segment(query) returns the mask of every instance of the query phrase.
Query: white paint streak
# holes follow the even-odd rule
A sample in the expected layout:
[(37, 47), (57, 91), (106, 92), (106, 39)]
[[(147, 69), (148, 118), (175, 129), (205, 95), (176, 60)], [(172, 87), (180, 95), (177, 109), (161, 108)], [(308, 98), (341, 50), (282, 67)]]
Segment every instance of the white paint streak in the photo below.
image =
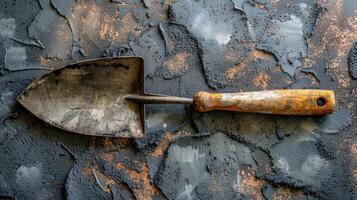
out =
[(279, 21), (275, 21), (280, 25), (279, 33), (280, 33), (286, 36), (297, 35), (303, 35), (303, 30), (302, 32), (303, 24), (300, 18), (294, 15), (291, 15), (289, 20), (283, 22)]
[(27, 57), (26, 48), (22, 47), (11, 47), (6, 49), (6, 53), (4, 61), (5, 65), (5, 69), (6, 68), (10, 70), (16, 70), (23, 69), (26, 64)]
[(278, 161), (277, 162), (277, 167), (286, 172), (289, 172), (290, 169), (287, 159), (283, 157), (280, 157)]
[(294, 51), (298, 50), (303, 53), (303, 57), (306, 52), (305, 48), (306, 48), (304, 36), (303, 31), (303, 24), (300, 18), (294, 15), (290, 15), (290, 20), (284, 21), (273, 20), (273, 24), (275, 24), (276, 28), (272, 28), (272, 30), (277, 30), (277, 34), (279, 38), (278, 38), (280, 42), (279, 46), (289, 52), (290, 51)]
[(192, 196), (191, 195), (193, 191), (194, 187), (194, 186), (190, 184), (186, 184), (184, 188), (184, 191), (178, 195), (175, 199), (178, 200), (192, 200)]
[(309, 155), (308, 157), (301, 167), (301, 174), (305, 174), (305, 176), (309, 177), (313, 177), (318, 175), (318, 173), (322, 167), (326, 167), (329, 165), (328, 161), (327, 161), (316, 154), (312, 155)]
[(233, 184), (233, 189), (234, 191), (239, 192), (240, 190), (240, 177), (239, 168), (237, 171), (236, 180)]
[(302, 2), (299, 4), (300, 11), (301, 10), (305, 17), (307, 17), (309, 15), (309, 11), (307, 10), (308, 8), (307, 4)]
[[(147, 117), (145, 121), (146, 121), (146, 125), (148, 128), (149, 129), (156, 127), (158, 127), (162, 125), (162, 127), (166, 128), (167, 126), (167, 124), (166, 122), (169, 118), (169, 114), (160, 112), (158, 113), (152, 114), (148, 116)], [(166, 127), (165, 126), (166, 123)]]
[(30, 186), (34, 188), (36, 188), (40, 186), (41, 185), (27, 185), (30, 184), (40, 184), (42, 175), (40, 167), (36, 166), (26, 167), (27, 166), (22, 166), (18, 168), (16, 172), (16, 183), (22, 190), (26, 190), (26, 187)]
[(16, 99), (16, 96), (14, 92), (10, 91), (4, 91), (4, 92), (0, 94), (0, 113), (5, 114), (11, 112), (12, 107), (16, 104), (16, 101), (13, 99)]
[(203, 11), (194, 17), (193, 16), (193, 21), (191, 29), (205, 39), (214, 41), (221, 45), (225, 45), (226, 44), (230, 41), (233, 29), (232, 25), (229, 24), (231, 23), (221, 23), (215, 22), (209, 14), (204, 11)]
[(0, 19), (0, 35), (2, 39), (6, 39), (14, 36), (15, 35), (16, 23), (14, 18), (2, 18), (4, 19)]
[[(191, 163), (199, 158), (199, 150), (190, 146), (184, 147), (179, 146), (175, 144), (171, 148), (173, 156), (171, 157), (175, 160), (173, 161), (177, 161), (181, 163)], [(201, 156), (202, 158), (202, 155)]]
[(306, 10), (307, 8), (307, 4), (303, 2), (302, 1), (299, 5), (299, 6), (301, 9), (302, 10)]

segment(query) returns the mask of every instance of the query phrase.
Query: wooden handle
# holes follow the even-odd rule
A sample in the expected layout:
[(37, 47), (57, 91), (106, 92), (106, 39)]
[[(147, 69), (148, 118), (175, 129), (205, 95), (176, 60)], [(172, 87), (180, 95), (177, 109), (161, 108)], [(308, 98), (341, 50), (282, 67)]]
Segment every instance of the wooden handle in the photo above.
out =
[(215, 110), (224, 110), (233, 111), (250, 112), (271, 114), (294, 115), (323, 115), (331, 113), (334, 111), (335, 103), (335, 96), (333, 91), (327, 90), (312, 90), (308, 89), (302, 90), (276, 90), (255, 92), (233, 93), (216, 93), (198, 92), (194, 97), (194, 106), (197, 111), (204, 112)]

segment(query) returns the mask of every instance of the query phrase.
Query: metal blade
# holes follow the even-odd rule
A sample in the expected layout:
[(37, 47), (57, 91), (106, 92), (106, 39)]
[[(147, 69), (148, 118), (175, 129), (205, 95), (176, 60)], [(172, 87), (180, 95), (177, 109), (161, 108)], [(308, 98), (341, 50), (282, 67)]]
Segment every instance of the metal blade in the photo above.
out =
[(63, 67), (48, 74), (35, 81), (18, 97), (18, 101), (32, 113), (36, 116), (48, 123), (64, 130), (87, 135), (99, 136), (120, 137), (140, 138), (144, 136), (145, 129), (143, 125), (142, 106), (130, 101), (126, 101), (124, 97), (130, 94), (143, 94), (142, 87), (143, 59), (139, 57), (122, 57), (118, 58), (109, 58), (83, 61)]

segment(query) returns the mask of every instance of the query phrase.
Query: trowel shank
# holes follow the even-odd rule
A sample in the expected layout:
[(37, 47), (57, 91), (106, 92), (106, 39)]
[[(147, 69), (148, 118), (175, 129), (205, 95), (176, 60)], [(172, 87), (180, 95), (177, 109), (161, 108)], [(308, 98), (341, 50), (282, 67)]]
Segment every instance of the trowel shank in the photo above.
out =
[(153, 95), (155, 96), (143, 95), (128, 95), (124, 98), (127, 100), (133, 101), (137, 103), (146, 104), (191, 104), (193, 103), (193, 99), (191, 98), (187, 98), (171, 96)]

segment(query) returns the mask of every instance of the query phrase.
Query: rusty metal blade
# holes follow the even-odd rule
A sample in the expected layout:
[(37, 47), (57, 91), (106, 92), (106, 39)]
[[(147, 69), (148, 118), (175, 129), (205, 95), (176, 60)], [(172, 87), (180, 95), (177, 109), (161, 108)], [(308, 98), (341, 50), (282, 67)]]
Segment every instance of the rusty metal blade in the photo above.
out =
[(129, 94), (143, 94), (143, 81), (142, 77), (144, 64), (143, 59), (139, 57), (121, 57), (117, 58), (107, 58), (83, 61), (69, 65), (54, 71), (42, 77), (30, 84), (26, 90), (18, 97), (18, 101), (32, 113), (39, 118), (52, 125), (65, 130), (86, 135), (99, 136), (140, 138), (144, 136), (145, 129), (143, 125), (143, 110), (142, 106), (129, 101), (126, 101), (124, 97)]

